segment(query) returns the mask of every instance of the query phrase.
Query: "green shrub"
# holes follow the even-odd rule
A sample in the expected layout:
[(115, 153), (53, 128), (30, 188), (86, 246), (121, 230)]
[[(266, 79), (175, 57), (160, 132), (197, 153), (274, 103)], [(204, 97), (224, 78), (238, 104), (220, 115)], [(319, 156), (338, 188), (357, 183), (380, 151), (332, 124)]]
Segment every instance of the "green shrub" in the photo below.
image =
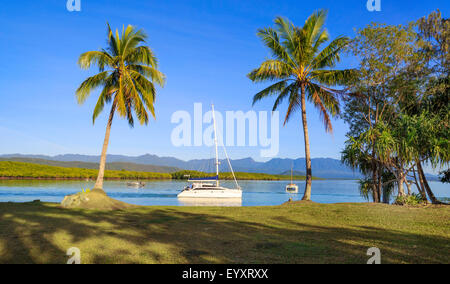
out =
[(395, 200), (394, 204), (399, 205), (406, 205), (415, 206), (423, 203), (423, 200), (421, 195), (420, 194), (416, 194), (412, 193), (414, 194), (403, 196), (397, 196), (397, 198)]

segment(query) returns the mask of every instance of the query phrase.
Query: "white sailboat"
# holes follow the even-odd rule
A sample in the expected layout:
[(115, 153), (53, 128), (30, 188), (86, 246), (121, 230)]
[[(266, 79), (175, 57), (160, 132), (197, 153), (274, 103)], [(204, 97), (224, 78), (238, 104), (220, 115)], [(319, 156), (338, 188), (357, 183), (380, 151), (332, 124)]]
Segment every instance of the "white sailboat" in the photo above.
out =
[(286, 186), (286, 192), (289, 193), (298, 193), (298, 187), (297, 185), (293, 183), (293, 166), (291, 166), (291, 183), (287, 185)]
[(190, 179), (187, 181), (193, 183), (189, 186), (186, 186), (183, 191), (178, 194), (178, 198), (242, 198), (242, 190), (238, 184), (224, 145), (223, 147), (227, 160), (235, 182), (236, 188), (233, 189), (220, 186), (219, 179), (219, 168), (218, 149), (216, 127), (215, 115), (214, 110), (214, 105), (212, 105), (212, 112), (214, 131), (215, 155), (216, 176), (208, 178)]

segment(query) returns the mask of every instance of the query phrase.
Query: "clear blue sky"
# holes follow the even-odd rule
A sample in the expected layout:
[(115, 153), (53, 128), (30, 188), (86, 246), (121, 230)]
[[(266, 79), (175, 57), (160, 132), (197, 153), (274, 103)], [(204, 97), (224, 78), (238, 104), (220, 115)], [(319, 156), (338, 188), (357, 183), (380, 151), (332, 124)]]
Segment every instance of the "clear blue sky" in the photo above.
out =
[[(361, 28), (373, 21), (399, 25), (417, 19), (438, 8), (448, 17), (449, 0), (381, 0), (383, 11), (370, 13), (366, 8), (366, 0), (329, 1), (260, 1), (247, 0), (231, 1), (190, 1), (81, 0), (82, 12), (67, 12), (66, 0), (22, 1), (3, 1), (0, 7), (0, 73), (0, 154), (17, 153), (54, 155), (68, 153), (99, 154), (104, 136), (107, 112), (103, 113), (93, 127), (91, 117), (97, 92), (82, 106), (77, 105), (74, 94), (77, 87), (92, 72), (80, 70), (76, 63), (78, 56), (83, 52), (105, 47), (106, 21), (115, 29), (130, 24), (145, 29), (149, 36), (149, 43), (160, 60), (160, 69), (168, 76), (166, 87), (159, 90), (156, 104), (157, 120), (144, 127), (137, 125), (131, 130), (123, 120), (116, 119), (113, 125), (109, 153), (115, 154), (138, 155), (148, 153), (187, 159), (211, 156), (209, 151), (202, 148), (176, 148), (171, 145), (170, 134), (175, 125), (170, 123), (171, 114), (178, 109), (192, 111), (194, 101), (208, 105), (213, 101), (219, 110), (252, 110), (251, 97), (264, 86), (252, 84), (245, 75), (270, 55), (256, 36), (257, 28), (270, 26), (275, 16), (283, 15), (300, 26), (315, 9), (329, 8), (327, 26), (332, 38), (341, 35), (354, 36), (354, 28)], [(343, 121), (334, 121), (334, 135), (326, 134), (316, 111), (309, 105), (309, 121), (312, 157), (328, 157), (339, 158), (347, 129)], [(298, 158), (305, 156), (300, 118), (296, 115), (287, 126), (280, 129), (280, 157)], [(233, 148), (229, 150), (231, 158), (252, 157), (260, 161), (259, 148)], [(255, 105), (254, 110), (269, 110), (274, 100), (269, 99)], [(344, 68), (355, 64), (355, 60), (347, 57), (339, 67)]]

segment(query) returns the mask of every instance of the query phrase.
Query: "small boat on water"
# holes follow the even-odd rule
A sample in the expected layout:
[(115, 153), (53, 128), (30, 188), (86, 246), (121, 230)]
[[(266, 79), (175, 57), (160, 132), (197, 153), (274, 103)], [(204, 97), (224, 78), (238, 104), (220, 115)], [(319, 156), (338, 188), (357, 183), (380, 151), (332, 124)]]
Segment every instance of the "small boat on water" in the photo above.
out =
[(220, 186), (219, 179), (219, 167), (218, 150), (216, 128), (216, 124), (214, 110), (214, 105), (212, 105), (212, 112), (214, 131), (215, 155), (216, 176), (207, 178), (193, 179), (189, 178), (187, 181), (193, 183), (189, 186), (186, 186), (183, 191), (178, 194), (178, 198), (242, 198), (242, 190), (238, 184), (224, 145), (223, 147), (227, 160), (235, 182), (236, 188), (233, 189)]
[(140, 181), (134, 181), (132, 182), (127, 182), (127, 186), (130, 187), (136, 187), (140, 188), (145, 186), (145, 183)]
[(297, 185), (293, 183), (293, 167), (291, 167), (291, 183), (287, 185), (286, 184), (286, 189), (285, 189), (287, 193), (298, 193), (298, 187)]
[(288, 184), (286, 187), (286, 192), (289, 193), (298, 193), (298, 186), (295, 184)]

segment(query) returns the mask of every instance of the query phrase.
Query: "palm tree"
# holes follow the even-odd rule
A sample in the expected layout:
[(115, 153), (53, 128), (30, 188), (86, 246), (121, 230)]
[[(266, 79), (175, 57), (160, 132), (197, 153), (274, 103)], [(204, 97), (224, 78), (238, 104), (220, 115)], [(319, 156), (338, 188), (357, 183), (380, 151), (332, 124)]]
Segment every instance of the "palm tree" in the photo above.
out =
[(79, 66), (83, 69), (88, 69), (92, 66), (97, 65), (100, 73), (86, 79), (79, 87), (75, 93), (79, 104), (83, 104), (92, 91), (98, 87), (103, 87), (93, 113), (93, 124), (107, 103), (112, 103), (106, 130), (101, 157), (98, 176), (94, 188), (102, 191), (107, 149), (113, 117), (116, 112), (122, 117), (127, 119), (130, 126), (134, 126), (133, 111), (141, 125), (148, 123), (149, 117), (147, 110), (155, 118), (154, 105), (156, 92), (154, 82), (161, 86), (164, 86), (165, 76), (158, 70), (157, 60), (151, 49), (143, 44), (147, 37), (143, 30), (138, 30), (130, 25), (119, 34), (117, 29), (114, 35), (108, 23), (107, 27), (108, 47), (99, 51), (91, 51), (81, 54), (78, 61)]
[(301, 107), (304, 136), (307, 177), (303, 200), (310, 200), (312, 177), (309, 139), (306, 112), (306, 97), (318, 109), (322, 117), (327, 132), (332, 132), (332, 127), (330, 115), (334, 117), (340, 113), (338, 96), (344, 94), (344, 91), (334, 89), (330, 87), (346, 85), (354, 75), (354, 70), (331, 70), (340, 59), (340, 54), (349, 42), (348, 37), (339, 37), (332, 41), (326, 48), (319, 48), (330, 39), (328, 33), (324, 26), (327, 14), (326, 10), (320, 10), (311, 15), (307, 20), (302, 28), (294, 26), (288, 19), (278, 17), (274, 20), (276, 28), (269, 28), (259, 29), (257, 34), (272, 53), (272, 58), (263, 62), (259, 67), (247, 75), (254, 82), (276, 82), (255, 95), (253, 99), (253, 104), (266, 97), (273, 95), (277, 95), (273, 108), (274, 111), (286, 97), (289, 103), (284, 121), (285, 125), (293, 113)]

